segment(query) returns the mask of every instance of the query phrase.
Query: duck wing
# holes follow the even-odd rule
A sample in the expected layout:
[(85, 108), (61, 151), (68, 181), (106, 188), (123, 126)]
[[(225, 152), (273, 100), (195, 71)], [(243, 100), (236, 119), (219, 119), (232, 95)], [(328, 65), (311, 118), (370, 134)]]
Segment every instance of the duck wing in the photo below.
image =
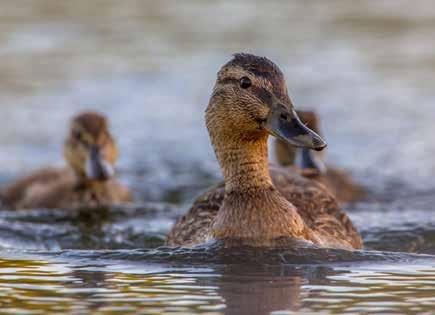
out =
[(218, 212), (224, 200), (225, 190), (224, 181), (218, 184), (213, 186), (197, 198), (188, 212), (179, 219), (174, 225), (167, 237), (166, 244), (173, 246), (178, 246), (182, 245), (187, 246), (208, 242), (212, 223)]
[(271, 167), (271, 174), (274, 184), (281, 194), (296, 207), (299, 214), (307, 226), (317, 234), (325, 243), (328, 247), (351, 248), (359, 249), (362, 248), (362, 241), (360, 235), (347, 215), (340, 207), (336, 199), (324, 185), (314, 180), (309, 179), (289, 171), (289, 168), (277, 167)]
[(69, 171), (67, 169), (49, 168), (44, 168), (30, 175), (20, 179), (14, 183), (4, 188), (0, 191), (0, 200), (3, 208), (14, 208), (25, 198), (29, 191), (33, 190), (36, 186), (43, 186), (50, 185), (54, 182), (58, 181), (59, 179), (69, 175)]

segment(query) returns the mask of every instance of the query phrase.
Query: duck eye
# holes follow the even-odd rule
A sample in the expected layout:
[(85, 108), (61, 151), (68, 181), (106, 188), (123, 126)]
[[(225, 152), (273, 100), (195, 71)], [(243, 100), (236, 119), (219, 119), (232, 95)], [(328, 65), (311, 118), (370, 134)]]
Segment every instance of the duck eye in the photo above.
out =
[(245, 76), (240, 79), (240, 87), (244, 89), (245, 89), (249, 88), (252, 84), (251, 80), (247, 77)]

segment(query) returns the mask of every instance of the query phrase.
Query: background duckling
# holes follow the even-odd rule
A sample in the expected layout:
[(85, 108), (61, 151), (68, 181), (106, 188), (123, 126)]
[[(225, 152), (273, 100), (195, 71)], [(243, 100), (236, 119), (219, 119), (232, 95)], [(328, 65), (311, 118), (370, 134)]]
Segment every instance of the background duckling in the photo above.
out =
[(89, 111), (79, 114), (71, 121), (69, 134), (64, 144), (64, 156), (68, 166), (62, 169), (52, 168), (42, 169), (26, 177), (7, 187), (0, 192), (0, 198), (4, 208), (13, 209), (95, 207), (99, 205), (125, 202), (132, 200), (129, 190), (118, 183), (114, 178), (114, 165), (118, 156), (118, 151), (114, 140), (109, 131), (107, 119), (101, 114)]
[[(284, 166), (293, 166), (296, 164), (301, 175), (315, 180), (325, 185), (338, 200), (339, 202), (344, 203), (353, 202), (363, 198), (365, 194), (364, 188), (355, 183), (345, 172), (324, 163), (324, 158), (325, 150), (321, 151), (315, 151), (304, 148), (297, 148), (279, 139), (275, 139), (274, 146), (276, 159), (279, 165)], [(319, 119), (316, 113), (312, 111), (297, 111), (300, 118), (310, 129), (321, 135), (320, 128)]]
[(282, 167), (269, 169), (268, 152), (268, 136), (272, 135), (281, 139), (292, 145), (321, 151), (326, 145), (322, 138), (301, 122), (288, 95), (284, 77), (280, 69), (268, 59), (249, 54), (236, 54), (233, 59), (224, 65), (219, 72), (206, 112), (205, 119), (211, 142), (224, 177), (224, 182), (211, 188), (196, 200), (188, 213), (175, 224), (167, 239), (167, 244), (190, 246), (203, 243), (213, 239), (227, 241), (228, 246), (238, 246), (243, 245), (265, 247), (274, 246), (276, 240), (294, 238), (327, 247), (353, 249), (362, 247), (361, 237), (346, 214), (341, 210), (336, 200), (324, 186), (315, 181), (307, 179)]

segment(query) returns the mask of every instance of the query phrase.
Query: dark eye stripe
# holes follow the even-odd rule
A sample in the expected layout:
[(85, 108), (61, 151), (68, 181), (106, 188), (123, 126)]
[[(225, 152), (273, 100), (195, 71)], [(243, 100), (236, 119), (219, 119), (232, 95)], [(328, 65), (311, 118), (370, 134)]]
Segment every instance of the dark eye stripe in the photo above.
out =
[(268, 105), (270, 107), (272, 107), (273, 100), (273, 96), (270, 92), (263, 88), (255, 86), (252, 86), (251, 89), (252, 93), (264, 103)]
[[(268, 91), (264, 88), (256, 86), (253, 84), (251, 87), (251, 93), (252, 93), (259, 99), (264, 103), (271, 107), (272, 106), (273, 98), (273, 94)], [(219, 81), (220, 84), (235, 84), (239, 85), (239, 80), (235, 78), (229, 77), (228, 77)]]

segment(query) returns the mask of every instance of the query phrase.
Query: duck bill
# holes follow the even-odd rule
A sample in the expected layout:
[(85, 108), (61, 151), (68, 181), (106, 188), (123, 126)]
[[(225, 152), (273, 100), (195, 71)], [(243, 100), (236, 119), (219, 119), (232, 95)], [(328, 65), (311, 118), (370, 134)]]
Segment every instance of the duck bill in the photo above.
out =
[(86, 174), (88, 179), (93, 180), (100, 181), (104, 181), (110, 179), (114, 174), (114, 170), (112, 165), (106, 160), (104, 158), (101, 153), (99, 148), (93, 146), (90, 150), (89, 157), (87, 161), (86, 168)]
[(282, 105), (278, 104), (278, 105), (273, 106), (263, 127), (272, 135), (293, 146), (311, 149), (319, 151), (323, 150), (327, 145), (325, 141), (316, 133), (310, 129), (302, 122), (293, 108), (289, 109)]
[(301, 155), (300, 166), (302, 170), (307, 170), (311, 171), (313, 176), (325, 174), (327, 170), (326, 166), (322, 159), (317, 156), (315, 152), (306, 148), (304, 148), (299, 151), (301, 151)]

